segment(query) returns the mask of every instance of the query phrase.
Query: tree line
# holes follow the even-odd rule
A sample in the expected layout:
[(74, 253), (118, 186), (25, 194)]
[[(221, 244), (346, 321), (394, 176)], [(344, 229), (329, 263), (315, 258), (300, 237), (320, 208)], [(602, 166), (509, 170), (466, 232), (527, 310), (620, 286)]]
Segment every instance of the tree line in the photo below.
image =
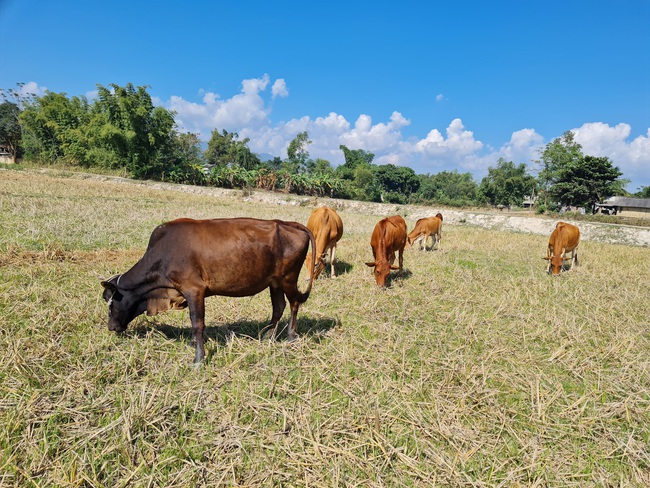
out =
[[(539, 212), (556, 210), (565, 206), (593, 209), (595, 203), (614, 195), (628, 195), (624, 188), (629, 181), (621, 178), (622, 173), (608, 158), (585, 155), (570, 131), (546, 145), (541, 153), (536, 176), (526, 164), (499, 159), (479, 183), (468, 173), (445, 171), (434, 174), (417, 174), (407, 165), (373, 164), (374, 154), (365, 150), (340, 146), (345, 162), (335, 168), (325, 159), (311, 159), (308, 150), (311, 141), (307, 132), (300, 132), (288, 145), (286, 158), (277, 157), (263, 162), (248, 146), (249, 138), (240, 139), (237, 133), (215, 128), (204, 149), (198, 134), (178, 132), (173, 112), (154, 105), (147, 86), (128, 85), (111, 84), (107, 87), (97, 84), (97, 99), (51, 92), (38, 96), (23, 93), (21, 83), (17, 89), (0, 90), (0, 147), (16, 161), (20, 158), (34, 164), (48, 165), (61, 163), (80, 167), (120, 171), (132, 178), (231, 188), (249, 187), (300, 194), (392, 203), (425, 203), (449, 206), (477, 206), (488, 205), (521, 206), (526, 199), (536, 200)], [(637, 196), (650, 196), (650, 187), (643, 187)]]

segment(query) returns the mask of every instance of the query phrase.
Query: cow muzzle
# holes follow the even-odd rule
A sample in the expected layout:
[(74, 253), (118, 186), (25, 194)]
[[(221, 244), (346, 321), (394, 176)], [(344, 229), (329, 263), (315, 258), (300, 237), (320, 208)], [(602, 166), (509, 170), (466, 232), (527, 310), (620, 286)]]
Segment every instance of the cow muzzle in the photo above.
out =
[(109, 320), (108, 324), (108, 330), (111, 331), (118, 333), (124, 332), (127, 328), (127, 326), (124, 326), (118, 323), (117, 321)]

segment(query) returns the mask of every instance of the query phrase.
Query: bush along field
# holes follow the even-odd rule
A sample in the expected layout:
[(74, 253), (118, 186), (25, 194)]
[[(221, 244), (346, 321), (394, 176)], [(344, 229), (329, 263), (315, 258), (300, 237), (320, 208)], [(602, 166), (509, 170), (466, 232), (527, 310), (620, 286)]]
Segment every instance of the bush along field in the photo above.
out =
[[(153, 227), (170, 219), (248, 216), (306, 222), (314, 205), (249, 204), (243, 199), (162, 190), (139, 185), (87, 179), (73, 175), (3, 171), (0, 184), (0, 486), (41, 487), (204, 486), (649, 486), (650, 474), (650, 248), (582, 241), (579, 267), (554, 279), (545, 273), (548, 236), (492, 231), (460, 223), (443, 225), (443, 252), (406, 251), (404, 274), (391, 273), (388, 289), (380, 291), (364, 262), (372, 260), (369, 237), (380, 216), (339, 210), (345, 228), (337, 253), (337, 278), (324, 271), (298, 315), (299, 341), (258, 341), (258, 333), (270, 320), (271, 304), (267, 291), (250, 298), (212, 297), (206, 300), (206, 363), (193, 369), (188, 311), (172, 311), (152, 317), (139, 316), (122, 336), (109, 331), (100, 279), (128, 270), (142, 255)], [(299, 283), (304, 291), (308, 272), (304, 270)], [(410, 231), (416, 220), (404, 215)], [(286, 327), (288, 310), (280, 324)]]

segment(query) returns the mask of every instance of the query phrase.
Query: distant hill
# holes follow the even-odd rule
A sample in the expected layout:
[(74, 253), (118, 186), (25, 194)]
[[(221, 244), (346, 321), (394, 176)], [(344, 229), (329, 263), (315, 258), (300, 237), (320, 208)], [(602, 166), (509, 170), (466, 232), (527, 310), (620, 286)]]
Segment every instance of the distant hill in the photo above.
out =
[(272, 161), (275, 157), (274, 155), (267, 153), (256, 153), (259, 158), (261, 162)]

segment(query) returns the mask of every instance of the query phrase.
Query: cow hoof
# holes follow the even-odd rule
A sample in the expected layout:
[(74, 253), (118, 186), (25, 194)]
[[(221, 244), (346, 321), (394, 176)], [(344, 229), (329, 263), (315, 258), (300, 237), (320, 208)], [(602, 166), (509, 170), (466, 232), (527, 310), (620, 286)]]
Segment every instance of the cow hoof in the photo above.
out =
[(272, 330), (268, 331), (262, 331), (259, 336), (260, 343), (261, 342), (275, 342), (276, 340), (276, 331)]

